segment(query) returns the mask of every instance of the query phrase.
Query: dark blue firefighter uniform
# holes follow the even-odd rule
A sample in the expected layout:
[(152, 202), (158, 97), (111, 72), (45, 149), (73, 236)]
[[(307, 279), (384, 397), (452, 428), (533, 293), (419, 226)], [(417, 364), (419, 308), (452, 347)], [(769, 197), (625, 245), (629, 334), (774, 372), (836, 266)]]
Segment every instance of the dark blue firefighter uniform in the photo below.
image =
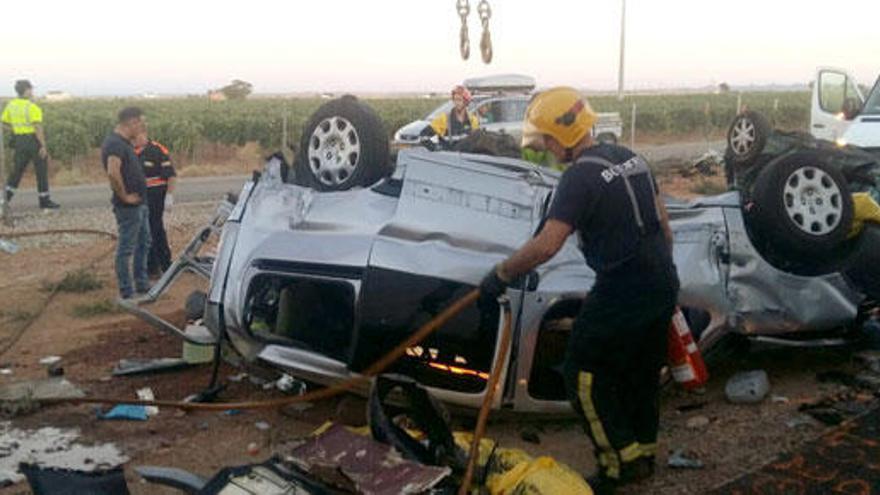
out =
[(151, 275), (157, 275), (165, 271), (171, 265), (171, 254), (163, 219), (169, 178), (176, 176), (168, 150), (158, 142), (149, 140), (145, 146), (135, 150), (140, 158), (147, 186), (146, 195), (149, 212), (149, 220), (152, 239), (147, 267), (148, 271)]
[(645, 160), (619, 145), (599, 144), (584, 151), (561, 177), (548, 217), (575, 227), (587, 263), (596, 273), (596, 281), (586, 297), (570, 338), (565, 362), (566, 390), (575, 410), (585, 418), (587, 431), (594, 443), (601, 474), (612, 479), (627, 479), (628, 471), (641, 458), (654, 459), (659, 416), (658, 392), (659, 372), (666, 358), (668, 325), (675, 305), (679, 284), (669, 248), (666, 242), (655, 200), (658, 193), (656, 183)]

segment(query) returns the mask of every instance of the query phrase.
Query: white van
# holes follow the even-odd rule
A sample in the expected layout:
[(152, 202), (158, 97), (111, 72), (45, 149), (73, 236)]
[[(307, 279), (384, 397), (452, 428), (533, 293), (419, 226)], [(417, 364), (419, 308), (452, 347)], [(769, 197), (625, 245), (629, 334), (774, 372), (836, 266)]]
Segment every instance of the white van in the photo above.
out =
[(867, 98), (864, 97), (855, 79), (847, 72), (838, 68), (822, 67), (818, 69), (812, 91), (810, 129), (811, 134), (817, 138), (834, 141), (841, 145), (855, 145), (880, 154), (880, 77), (875, 83)]

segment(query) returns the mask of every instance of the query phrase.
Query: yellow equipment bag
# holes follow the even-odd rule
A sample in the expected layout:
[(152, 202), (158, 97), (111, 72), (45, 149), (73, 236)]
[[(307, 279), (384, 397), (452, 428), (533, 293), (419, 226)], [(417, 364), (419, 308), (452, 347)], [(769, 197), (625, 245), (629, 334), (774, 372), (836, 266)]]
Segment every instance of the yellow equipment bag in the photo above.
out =
[[(491, 495), (509, 495), (513, 493), (527, 495), (593, 495), (593, 492), (581, 475), (550, 457), (541, 457), (534, 459), (521, 449), (503, 448), (496, 448), (496, 442), (483, 437), (481, 440), (477, 465), (478, 472), (487, 472), (485, 486)], [(465, 450), (469, 449), (473, 436), (468, 432), (454, 432), (454, 437), (457, 445)], [(480, 493), (478, 488), (471, 493)]]
[(552, 495), (556, 494), (579, 495), (593, 495), (593, 491), (579, 474), (567, 467), (558, 463), (551, 457), (543, 456), (531, 461), (522, 461), (504, 474), (490, 476), (487, 483), (491, 495), (527, 494), (532, 495)]

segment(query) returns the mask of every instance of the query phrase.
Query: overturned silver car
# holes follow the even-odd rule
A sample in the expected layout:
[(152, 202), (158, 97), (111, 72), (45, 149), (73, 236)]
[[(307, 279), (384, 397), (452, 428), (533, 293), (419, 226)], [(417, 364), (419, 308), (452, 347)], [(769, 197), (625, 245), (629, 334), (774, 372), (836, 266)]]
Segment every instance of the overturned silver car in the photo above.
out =
[[(270, 159), (263, 172), (245, 185), (223, 227), (220, 246), (212, 268), (204, 320), (215, 335), (225, 331), (233, 347), (247, 359), (269, 363), (311, 381), (328, 384), (357, 374), (458, 298), (476, 287), (487, 269), (510, 254), (534, 234), (549, 206), (559, 174), (517, 159), (464, 153), (410, 149), (399, 152), (393, 172), (368, 183), (345, 184), (331, 191), (318, 191), (300, 176), (293, 183), (287, 182), (282, 159)], [(682, 286), (679, 300), (703, 349), (710, 349), (726, 336), (736, 335), (799, 343), (807, 339), (847, 337), (867, 297), (846, 275), (852, 261), (793, 268), (763, 257), (737, 191), (689, 202), (667, 201), (675, 238), (674, 255)], [(561, 251), (520, 284), (508, 290), (514, 333), (510, 355), (497, 354), (500, 314), (484, 315), (475, 306), (463, 312), (397, 362), (392, 370), (414, 377), (447, 402), (467, 407), (479, 407), (493, 363), (503, 366), (503, 392), (496, 395), (496, 407), (535, 412), (567, 412), (560, 369), (572, 320), (594, 278), (572, 236)], [(308, 166), (299, 169), (319, 174), (324, 166), (355, 168), (346, 177), (373, 177), (355, 169), (367, 165), (347, 152), (364, 149), (354, 118), (343, 112), (318, 119), (302, 138)], [(848, 248), (846, 259), (877, 265), (880, 232), (869, 226)], [(843, 184), (818, 182), (824, 199), (848, 194)], [(830, 233), (824, 228), (811, 234), (821, 237)], [(778, 194), (791, 194), (784, 182)]]

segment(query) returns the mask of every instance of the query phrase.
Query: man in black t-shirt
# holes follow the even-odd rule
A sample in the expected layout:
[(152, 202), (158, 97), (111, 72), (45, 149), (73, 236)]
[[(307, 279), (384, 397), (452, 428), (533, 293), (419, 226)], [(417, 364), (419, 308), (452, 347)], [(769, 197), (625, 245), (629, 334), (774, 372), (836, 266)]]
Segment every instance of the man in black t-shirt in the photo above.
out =
[(653, 473), (659, 415), (658, 394), (659, 372), (666, 359), (667, 331), (676, 300), (679, 284), (672, 258), (672, 237), (665, 206), (658, 194), (657, 186), (645, 160), (624, 147), (594, 143), (591, 132), (597, 117), (586, 101), (572, 88), (555, 88), (535, 96), (527, 111), (523, 134), (532, 141), (526, 144), (552, 153), (561, 162), (573, 162), (560, 179), (547, 218), (539, 233), (509, 258), (489, 271), (481, 285), (481, 309), (495, 310), (497, 297), (505, 291), (509, 282), (554, 257), (571, 233), (576, 232), (587, 264), (596, 274), (596, 280), (584, 301), (570, 337), (565, 360), (565, 378), (568, 397), (576, 411), (584, 417), (588, 434), (594, 443), (599, 473), (589, 481), (596, 493), (612, 493), (618, 485), (643, 479)]
[[(105, 139), (101, 148), (101, 159), (108, 176), (113, 195), (111, 200), (118, 227), (118, 242), (115, 261), (115, 268), (120, 299), (127, 299), (133, 297), (135, 293), (144, 294), (149, 290), (149, 282), (147, 272), (147, 260), (150, 244), (148, 209), (145, 203), (146, 185), (143, 169), (131, 143), (137, 135), (146, 132), (146, 123), (142, 110), (135, 107), (128, 107), (119, 112), (117, 126)], [(135, 282), (132, 284), (132, 267)]]

